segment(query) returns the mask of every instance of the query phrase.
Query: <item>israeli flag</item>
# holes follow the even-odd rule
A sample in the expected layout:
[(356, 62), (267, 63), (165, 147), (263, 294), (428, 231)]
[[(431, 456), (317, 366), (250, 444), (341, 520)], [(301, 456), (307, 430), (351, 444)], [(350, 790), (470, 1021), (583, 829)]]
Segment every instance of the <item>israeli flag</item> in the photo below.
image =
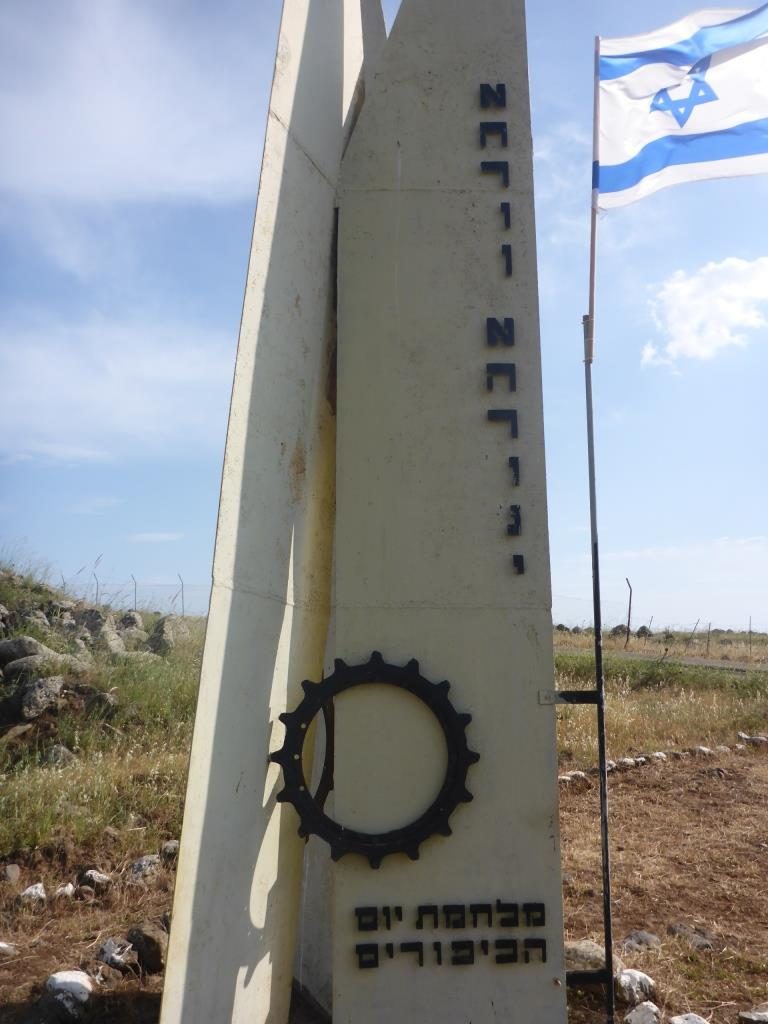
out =
[(753, 11), (705, 10), (644, 36), (599, 40), (598, 79), (598, 124), (593, 183), (598, 209), (622, 206), (667, 186), (690, 181), (768, 172), (768, 3)]

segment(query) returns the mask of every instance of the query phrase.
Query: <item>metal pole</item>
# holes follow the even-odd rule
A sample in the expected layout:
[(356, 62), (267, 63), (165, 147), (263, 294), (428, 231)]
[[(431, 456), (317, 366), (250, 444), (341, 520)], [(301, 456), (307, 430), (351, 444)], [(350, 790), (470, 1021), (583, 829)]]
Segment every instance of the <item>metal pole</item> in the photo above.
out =
[(631, 631), (631, 616), (633, 592), (631, 584), (628, 578), (625, 578), (629, 591), (629, 599), (626, 628), (625, 650), (628, 646), (630, 641)]
[(179, 579), (181, 584), (181, 596), (182, 614), (182, 618), (186, 617), (185, 616), (185, 604), (184, 583), (183, 579), (179, 573), (176, 574)]
[[(583, 318), (585, 383), (589, 483), (590, 527), (593, 588), (593, 612), (596, 686), (597, 696), (598, 764), (599, 764), (603, 908), (606, 970), (608, 978), (606, 986), (606, 1010), (607, 1024), (615, 1024), (615, 1001), (613, 981), (613, 952), (610, 853), (608, 830), (608, 785), (605, 716), (605, 685), (603, 659), (597, 514), (592, 368), (594, 354), (596, 281), (597, 215), (597, 182), (593, 182), (591, 214), (589, 286), (589, 313)], [(598, 159), (599, 105), (599, 38), (595, 38), (593, 142), (593, 158), (595, 165)]]
[(134, 595), (133, 606), (133, 610), (137, 612), (137, 582), (134, 575), (130, 573), (133, 584), (133, 589)]

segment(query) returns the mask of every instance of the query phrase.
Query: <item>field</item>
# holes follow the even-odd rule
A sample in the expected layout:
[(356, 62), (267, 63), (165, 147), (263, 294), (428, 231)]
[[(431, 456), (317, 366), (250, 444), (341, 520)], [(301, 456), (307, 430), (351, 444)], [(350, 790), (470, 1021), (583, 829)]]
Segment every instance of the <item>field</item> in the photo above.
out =
[[(0, 708), (0, 879), (5, 864), (18, 864), (22, 875), (16, 883), (0, 881), (0, 941), (15, 945), (16, 956), (0, 959), (0, 1022), (38, 1021), (30, 1014), (51, 971), (79, 967), (93, 971), (99, 945), (145, 919), (158, 920), (172, 908), (173, 863), (162, 864), (146, 879), (134, 880), (130, 868), (139, 856), (157, 853), (164, 841), (178, 837), (202, 641), (202, 622), (193, 622), (187, 639), (162, 658), (119, 658), (94, 646), (86, 673), (71, 682), (74, 696), (39, 717), (20, 737)], [(658, 1004), (671, 1012), (695, 1011), (718, 1024), (735, 1021), (737, 1012), (768, 998), (768, 895), (763, 879), (768, 858), (768, 755), (758, 746), (614, 772), (610, 784), (616, 941), (638, 927), (657, 933), (663, 945), (645, 953), (621, 954), (626, 964), (647, 971), (659, 984)], [(738, 733), (757, 734), (768, 730), (768, 671), (763, 672), (765, 637), (752, 637), (752, 661), (747, 672), (675, 664), (657, 647), (648, 661), (622, 661), (623, 645), (607, 640), (608, 741), (610, 757), (736, 744)], [(596, 785), (593, 776), (560, 789), (567, 938), (600, 938), (600, 872)], [(105, 972), (89, 1020), (148, 1023), (158, 1019), (162, 975)], [(580, 707), (558, 709), (561, 770), (592, 767), (597, 760), (593, 710)], [(34, 579), (0, 580), (0, 602), (16, 616), (8, 633), (35, 636), (63, 654), (74, 649), (53, 633), (21, 620), (29, 608), (52, 600)], [(24, 887), (42, 881), (48, 894), (91, 868), (107, 873), (112, 880), (107, 890), (33, 907), (19, 905), (18, 894)], [(591, 657), (582, 637), (557, 635), (557, 688), (570, 689), (593, 686)], [(571, 993), (571, 1024), (602, 1021), (600, 1004), (593, 996)], [(666, 932), (675, 923), (702, 928), (712, 934), (712, 950), (699, 950)], [(76, 757), (64, 767), (49, 763), (53, 743), (65, 745)], [(710, 659), (744, 654), (736, 643), (715, 646), (711, 639)], [(108, 715), (77, 696), (111, 693)], [(297, 1005), (295, 1023), (311, 1018)], [(147, 629), (156, 617), (144, 616)]]

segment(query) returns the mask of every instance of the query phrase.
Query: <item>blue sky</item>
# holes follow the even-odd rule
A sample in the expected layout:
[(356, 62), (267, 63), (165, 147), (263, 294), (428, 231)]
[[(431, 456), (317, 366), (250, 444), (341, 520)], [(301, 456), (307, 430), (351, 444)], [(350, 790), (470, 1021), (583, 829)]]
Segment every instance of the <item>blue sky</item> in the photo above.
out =
[[(101, 581), (174, 586), (179, 572), (188, 584), (188, 605), (202, 606), (210, 573), (221, 460), (279, 15), (279, 0), (220, 0), (216, 3), (138, 0), (5, 0), (0, 15), (0, 371), (0, 549), (5, 556), (48, 563), (53, 578), (87, 579), (95, 562)], [(768, 177), (675, 187), (601, 217), (596, 386), (599, 506), (606, 622), (622, 620), (628, 575), (635, 589), (634, 619), (664, 625), (696, 622), (768, 628), (766, 495), (768, 331)], [(581, 325), (586, 295), (594, 34), (621, 36), (649, 31), (695, 10), (690, 0), (578, 3), (529, 4), (529, 35), (535, 152), (546, 423), (555, 618), (572, 623), (591, 621)], [(390, 21), (398, 0), (384, 0)]]

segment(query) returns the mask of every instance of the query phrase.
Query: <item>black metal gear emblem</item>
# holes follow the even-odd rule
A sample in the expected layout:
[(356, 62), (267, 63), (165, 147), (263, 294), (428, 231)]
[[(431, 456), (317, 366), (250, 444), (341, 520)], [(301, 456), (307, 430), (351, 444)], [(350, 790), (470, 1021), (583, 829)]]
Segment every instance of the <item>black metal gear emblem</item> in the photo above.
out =
[[(299, 835), (306, 838), (313, 833), (330, 845), (332, 859), (338, 860), (347, 853), (358, 853), (368, 858), (371, 867), (378, 868), (386, 855), (404, 853), (414, 860), (418, 859), (420, 844), (433, 835), (451, 836), (449, 819), (459, 804), (474, 799), (465, 786), (468, 768), (480, 759), (468, 746), (465, 731), (472, 718), (470, 714), (457, 712), (448, 698), (450, 684), (446, 681), (435, 684), (422, 677), (416, 659), (401, 667), (386, 663), (379, 652), (374, 652), (367, 663), (353, 666), (336, 659), (334, 672), (318, 684), (307, 680), (302, 683), (304, 697), (296, 709), (279, 716), (286, 728), (284, 746), (269, 758), (282, 766), (285, 787), (277, 796), (277, 801), (293, 803), (300, 818)], [(328, 791), (332, 786), (325, 769), (317, 794), (312, 796), (304, 776), (302, 754), (309, 725), (321, 710), (329, 723), (333, 697), (352, 688), (373, 683), (395, 686), (412, 694), (425, 703), (437, 719), (444, 733), (447, 749), (447, 767), (443, 783), (435, 800), (422, 815), (407, 826), (382, 833), (367, 833), (346, 828), (324, 813), (323, 804)], [(333, 743), (329, 734), (328, 745)]]

